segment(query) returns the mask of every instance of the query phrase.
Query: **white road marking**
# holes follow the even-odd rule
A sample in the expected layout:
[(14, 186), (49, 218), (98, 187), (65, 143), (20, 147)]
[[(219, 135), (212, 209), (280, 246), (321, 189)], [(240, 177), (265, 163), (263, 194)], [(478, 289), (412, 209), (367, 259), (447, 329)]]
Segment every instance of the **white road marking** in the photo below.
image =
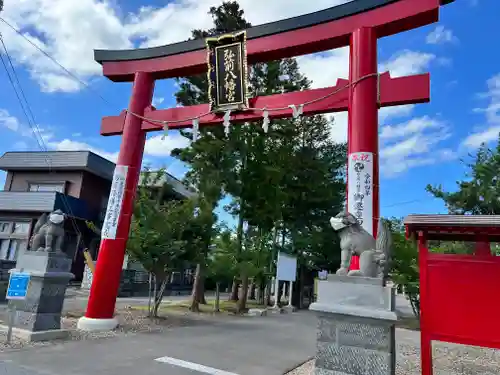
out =
[(159, 358), (155, 359), (155, 361), (165, 363), (193, 370), (211, 375), (238, 375), (238, 374), (206, 366), (199, 364), (178, 359), (166, 356)]

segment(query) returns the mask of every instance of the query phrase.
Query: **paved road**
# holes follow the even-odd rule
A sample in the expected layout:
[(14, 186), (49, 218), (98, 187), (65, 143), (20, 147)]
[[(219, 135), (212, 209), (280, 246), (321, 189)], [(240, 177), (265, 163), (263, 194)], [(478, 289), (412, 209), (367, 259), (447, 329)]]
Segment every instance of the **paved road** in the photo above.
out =
[(176, 328), (159, 333), (143, 333), (117, 338), (89, 341), (71, 342), (52, 346), (40, 347), (12, 353), (0, 353), (0, 375), (96, 375), (201, 375), (205, 374), (220, 375), (281, 375), (287, 370), (315, 355), (316, 323), (316, 316), (308, 311), (294, 314), (274, 315), (263, 317), (235, 319), (229, 323), (213, 323), (201, 326)]

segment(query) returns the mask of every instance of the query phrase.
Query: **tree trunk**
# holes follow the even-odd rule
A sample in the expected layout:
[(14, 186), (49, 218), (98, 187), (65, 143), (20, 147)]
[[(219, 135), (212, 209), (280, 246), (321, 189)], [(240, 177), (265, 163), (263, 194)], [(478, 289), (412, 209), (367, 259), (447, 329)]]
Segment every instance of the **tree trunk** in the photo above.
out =
[(265, 298), (266, 284), (263, 282), (261, 282), (260, 286), (259, 284), (258, 302), (259, 305), (264, 305), (265, 303)]
[(201, 272), (201, 265), (197, 264), (194, 278), (192, 291), (191, 302), (190, 311), (196, 312), (200, 312), (199, 306), (199, 302), (200, 296), (199, 298), (200, 287), (199, 287)]
[(275, 296), (274, 296), (277, 302), (277, 306), (280, 306), (281, 302), (281, 297), (283, 293), (284, 287), (284, 282), (280, 281), (278, 281), (276, 290), (275, 291)]
[[(273, 240), (272, 239), (273, 246), (272, 255), (270, 260), (269, 269), (269, 277), (268, 277), (266, 293), (266, 299), (265, 303), (267, 306), (271, 306), (271, 302), (273, 283), (272, 278), (270, 275), (272, 275), (274, 262), (277, 252), (278, 230), (278, 224), (276, 223), (274, 227)], [(276, 274), (278, 272), (275, 272), (275, 276)]]
[(305, 268), (302, 264), (299, 267), (299, 279), (297, 284), (298, 288), (298, 302), (296, 305), (299, 309), (303, 309), (304, 307), (304, 296), (305, 274)]
[(161, 304), (163, 298), (164, 292), (168, 283), (168, 275), (166, 275), (163, 280), (162, 279), (161, 285), (156, 296), (155, 297), (153, 315), (154, 317), (158, 317), (158, 311)]
[(237, 313), (241, 314), (242, 313), (246, 310), (246, 304), (247, 300), (248, 290), (249, 279), (247, 275), (243, 275), (242, 278), (241, 295), (237, 303)]
[(216, 282), (215, 298), (214, 307), (214, 312), (219, 312), (220, 310), (220, 283), (218, 282)]
[(148, 316), (151, 317), (152, 317), (152, 313), (153, 309), (152, 310), (153, 302), (152, 303), (154, 296), (152, 288), (153, 282), (153, 276), (151, 272), (149, 272), (149, 282), (148, 287), (149, 285), (148, 298)]
[(247, 297), (251, 300), (255, 300), (256, 298), (256, 286), (254, 282), (253, 281), (250, 285), (249, 289), (250, 289), (249, 297)]
[(198, 303), (201, 304), (206, 305), (207, 303), (205, 296), (205, 273), (203, 268), (200, 264), (200, 273), (198, 285), (197, 298)]
[[(240, 211), (238, 219), (237, 232), (237, 253), (235, 254), (236, 262), (239, 263), (240, 261), (240, 255), (242, 251), (243, 243), (243, 230), (244, 220), (243, 215), (241, 211), (241, 201), (240, 204)], [(236, 277), (233, 279), (233, 283), (230, 297), (230, 301), (238, 301), (238, 290), (239, 284)], [(243, 159), (246, 160), (246, 157)]]
[(233, 280), (230, 297), (229, 300), (232, 301), (238, 301), (238, 297), (239, 283), (238, 279), (235, 277), (234, 276)]

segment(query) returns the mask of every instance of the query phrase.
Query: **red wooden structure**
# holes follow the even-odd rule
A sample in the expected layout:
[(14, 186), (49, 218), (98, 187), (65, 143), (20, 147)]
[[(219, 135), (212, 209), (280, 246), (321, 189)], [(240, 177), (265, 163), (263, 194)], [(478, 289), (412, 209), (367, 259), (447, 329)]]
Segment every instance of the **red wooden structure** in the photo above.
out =
[[(378, 39), (437, 22), (441, 5), (449, 3), (454, 0), (357, 0), (321, 11), (246, 29), (247, 41), (247, 61), (251, 64), (319, 52), (350, 45), (350, 59), (349, 80), (338, 80), (333, 87), (253, 98), (249, 100), (249, 108), (279, 108), (316, 101), (303, 107), (303, 114), (308, 115), (348, 110), (348, 153), (355, 158), (361, 153), (370, 159), (372, 174), (365, 187), (369, 193), (363, 204), (367, 218), (363, 224), (370, 231), (377, 226), (379, 213), (378, 130), (378, 111), (380, 107), (430, 101), (430, 83), (429, 74), (392, 78), (387, 74), (379, 75), (377, 71), (377, 43)], [(161, 131), (163, 126), (154, 121), (169, 122), (169, 129), (189, 127), (192, 121), (185, 120), (208, 112), (209, 104), (157, 110), (151, 105), (155, 80), (199, 74), (207, 71), (205, 40), (200, 39), (153, 48), (115, 51), (95, 50), (95, 60), (102, 64), (104, 75), (114, 82), (134, 82), (129, 108), (117, 116), (106, 117), (102, 120), (101, 135), (123, 135), (117, 163), (118, 180), (125, 181), (123, 199), (114, 210), (117, 220), (113, 235), (102, 240), (85, 317), (78, 322), (81, 329), (96, 329), (113, 328), (117, 323), (113, 317), (124, 254), (129, 232), (134, 197), (139, 176), (147, 131)], [(230, 122), (261, 121), (262, 111), (247, 110), (231, 113)], [(223, 123), (223, 116), (211, 113), (199, 117), (199, 127)], [(292, 109), (269, 112), (269, 119), (292, 117)], [(348, 205), (352, 200), (352, 190), (348, 195)], [(320, 101), (327, 94), (332, 95)]]
[[(410, 215), (404, 221), (407, 237), (414, 237), (418, 240), (420, 277), (421, 331), (421, 347), (422, 375), (432, 375), (432, 340), (500, 349), (500, 301), (497, 294), (500, 289), (500, 256), (495, 256), (491, 251), (490, 242), (500, 242), (500, 216), (486, 215), (469, 216), (455, 215)], [(474, 255), (438, 254), (428, 250), (428, 240), (453, 241), (465, 241), (476, 242)]]

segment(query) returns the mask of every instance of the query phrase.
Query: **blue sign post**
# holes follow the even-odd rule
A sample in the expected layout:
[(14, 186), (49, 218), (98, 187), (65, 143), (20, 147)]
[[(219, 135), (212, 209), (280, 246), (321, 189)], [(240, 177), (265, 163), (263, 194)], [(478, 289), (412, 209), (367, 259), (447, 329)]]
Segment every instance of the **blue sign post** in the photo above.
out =
[(7, 291), (6, 299), (11, 300), (22, 300), (26, 298), (30, 282), (30, 274), (13, 272), (10, 275), (9, 283)]
[[(9, 282), (7, 290), (6, 299), (9, 300), (22, 300), (26, 299), (30, 283), (30, 274), (17, 272), (11, 272), (10, 275)], [(9, 303), (9, 311), (10, 309), (7, 337), (7, 343), (11, 342), (13, 326), (14, 326), (16, 315), (16, 309), (15, 305)]]

